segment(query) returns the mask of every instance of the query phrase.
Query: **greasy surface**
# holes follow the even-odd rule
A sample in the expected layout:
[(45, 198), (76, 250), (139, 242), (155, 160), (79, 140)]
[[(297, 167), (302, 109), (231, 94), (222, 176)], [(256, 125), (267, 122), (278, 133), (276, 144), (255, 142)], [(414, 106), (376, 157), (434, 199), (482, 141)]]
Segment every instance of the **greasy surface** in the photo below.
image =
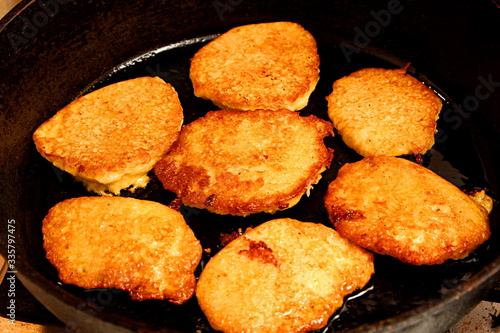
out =
[(211, 100), (220, 108), (245, 110), (266, 109), (273, 110), (285, 108), (293, 111), (302, 109), (307, 105), (309, 97), (319, 80), (319, 66), (320, 62), (314, 37), (298, 24), (290, 22), (274, 22), (242, 26), (234, 28), (223, 34), (199, 50), (192, 59), (191, 63), (190, 74), (196, 96)]
[(328, 102), (328, 114), (345, 143), (350, 147), (363, 156), (373, 156), (382, 155), (397, 156), (409, 154), (423, 154), (433, 146), (437, 120), (442, 104), (441, 100), (427, 87), (406, 72), (406, 67), (393, 70), (377, 68), (362, 69), (334, 82), (333, 91), (327, 98)]
[(156, 202), (120, 197), (81, 197), (62, 201), (53, 207), (43, 221), (44, 246), (49, 260), (58, 270), (61, 281), (68, 284), (74, 284), (84, 288), (117, 288), (130, 292), (131, 298), (136, 300), (153, 299), (169, 299), (172, 303), (181, 304), (193, 296), (196, 282), (194, 272), (201, 258), (202, 250), (200, 244), (180, 213)]
[(331, 221), (339, 233), (361, 246), (378, 253), (394, 256), (404, 262), (417, 265), (443, 264), (447, 259), (462, 259), (490, 237), (488, 213), (471, 198), (447, 181), (426, 168), (405, 159), (394, 157), (368, 157), (358, 162), (344, 165), (339, 171), (338, 177), (330, 184), (325, 199), (325, 205)]
[(148, 180), (147, 173), (168, 150), (177, 137), (183, 121), (183, 111), (174, 88), (159, 78), (142, 77), (113, 84), (90, 93), (74, 101), (44, 123), (35, 131), (33, 138), (39, 153), (57, 167), (71, 174), (86, 184), (87, 188), (100, 194), (104, 194), (108, 191), (115, 194), (132, 185), (142, 187), (146, 185)]
[(249, 229), (241, 236), (230, 243), (210, 260), (199, 278), (196, 293), (199, 303), (213, 328), (225, 332), (304, 332), (324, 327), (334, 311), (342, 305), (345, 296), (364, 286), (369, 280), (374, 271), (373, 262), (373, 255), (341, 237), (332, 229), (321, 224), (309, 223), (287, 218), (268, 221), (253, 229)]
[(323, 138), (332, 134), (332, 124), (314, 116), (302, 117), (297, 113), (285, 110), (271, 111), (260, 110), (243, 112), (221, 110), (210, 112), (205, 116), (183, 127), (178, 140), (173, 144), (172, 149), (155, 167), (154, 171), (165, 188), (174, 192), (185, 205), (205, 209), (219, 214), (246, 215), (259, 212), (273, 212), (291, 207), (320, 179), (322, 171), (329, 167), (332, 157), (332, 152), (324, 146)]

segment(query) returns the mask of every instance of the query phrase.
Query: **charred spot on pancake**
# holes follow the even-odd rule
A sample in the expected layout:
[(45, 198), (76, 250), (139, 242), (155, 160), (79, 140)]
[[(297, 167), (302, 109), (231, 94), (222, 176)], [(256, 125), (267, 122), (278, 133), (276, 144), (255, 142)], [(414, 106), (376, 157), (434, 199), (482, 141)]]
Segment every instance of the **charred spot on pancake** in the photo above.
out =
[(234, 231), (230, 233), (221, 233), (220, 236), (220, 242), (222, 247), (224, 247), (232, 241), (237, 238), (241, 235), (241, 232)]
[(280, 265), (274, 254), (272, 249), (268, 247), (266, 243), (260, 240), (259, 241), (255, 241), (251, 239), (246, 238), (250, 248), (244, 250), (240, 250), (239, 253), (245, 255), (251, 259), (261, 260), (263, 263), (270, 264), (276, 266)]
[(176, 198), (170, 203), (168, 207), (177, 211), (181, 211), (180, 210), (182, 206), (182, 201), (180, 199)]
[(205, 201), (205, 203), (204, 201), (205, 206), (211, 206), (215, 200), (217, 196), (216, 194), (211, 194)]
[(348, 209), (345, 208), (345, 205), (341, 204), (335, 204), (330, 206), (329, 212), (329, 216), (331, 221), (335, 226), (338, 222), (343, 221), (347, 221), (360, 219), (364, 218), (364, 215), (360, 211)]

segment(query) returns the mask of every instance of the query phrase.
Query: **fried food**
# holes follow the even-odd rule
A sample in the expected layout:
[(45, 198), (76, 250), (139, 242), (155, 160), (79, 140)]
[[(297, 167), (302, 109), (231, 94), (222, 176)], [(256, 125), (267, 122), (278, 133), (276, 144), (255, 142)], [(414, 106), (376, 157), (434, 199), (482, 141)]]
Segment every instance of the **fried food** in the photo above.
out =
[(258, 109), (276, 110), (280, 109), (299, 110), (305, 107), (319, 79), (319, 59), (315, 38), (300, 25), (292, 22), (273, 22), (247, 25), (234, 28), (223, 34), (200, 49), (191, 60), (190, 77), (192, 81), (195, 96), (210, 100), (221, 109), (253, 110)]
[(396, 156), (411, 154), (423, 154), (433, 146), (436, 129), (436, 124), (442, 105), (441, 101), (432, 90), (410, 75), (406, 73), (408, 65), (402, 68), (393, 70), (377, 68), (369, 68), (360, 70), (338, 80), (333, 84), (333, 92), (327, 97), (328, 103), (328, 114), (346, 145), (353, 149), (362, 156), (375, 156), (379, 155)]
[(311, 223), (286, 218), (269, 221), (249, 230), (226, 246), (208, 262), (199, 279), (196, 294), (200, 306), (214, 330), (225, 332), (259, 332), (263, 333), (304, 332), (319, 329), (325, 326), (329, 318), (343, 303), (344, 297), (365, 286), (374, 272), (373, 255), (338, 235), (336, 231), (321, 224)]
[(202, 250), (200, 244), (180, 213), (157, 202), (121, 197), (102, 197), (97, 196), (68, 199), (55, 205), (44, 219), (42, 229), (47, 258), (57, 269), (62, 282), (79, 286), (87, 289), (98, 288), (116, 288), (130, 292), (132, 300), (167, 299), (176, 304), (182, 304), (194, 295), (196, 281), (194, 272), (201, 258)]
[(330, 164), (333, 154), (325, 145), (323, 141), (324, 137), (333, 134), (332, 124), (314, 116), (302, 117), (297, 113), (286, 110), (277, 110), (233, 111), (222, 110), (211, 112), (183, 127), (178, 140), (174, 144), (171, 150), (153, 169), (165, 189), (175, 192), (183, 204), (217, 213), (244, 216), (254, 213), (263, 212), (273, 213), (293, 206), (321, 178), (321, 174)]
[(380, 254), (393, 256), (408, 264), (421, 265), (443, 264), (448, 259), (463, 259), (490, 237), (488, 211), (455, 186), (425, 167), (401, 158), (381, 157), (367, 157), (358, 162), (344, 165), (339, 171), (338, 176), (329, 186), (325, 199), (325, 205), (334, 226), (339, 233), (362, 247)]
[(162, 156), (163, 157), (177, 137), (183, 121), (183, 111), (175, 89), (160, 78), (142, 77), (109, 85), (79, 98), (58, 112), (35, 131), (33, 137), (37, 149), (43, 157), (59, 168), (69, 173), (84, 184), (88, 190), (102, 195), (119, 194), (122, 189), (145, 187), (149, 180), (148, 173)]
[(485, 190), (477, 188), (470, 192), (467, 192), (468, 197), (469, 196), (480, 206), (489, 214), (492, 212), (494, 203), (493, 198), (489, 197)]

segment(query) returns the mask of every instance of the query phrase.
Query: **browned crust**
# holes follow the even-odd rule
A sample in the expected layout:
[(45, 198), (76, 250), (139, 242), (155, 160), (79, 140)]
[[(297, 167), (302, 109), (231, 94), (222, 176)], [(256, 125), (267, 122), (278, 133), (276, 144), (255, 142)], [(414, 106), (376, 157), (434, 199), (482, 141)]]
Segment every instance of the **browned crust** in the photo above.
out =
[(56, 166), (80, 179), (106, 184), (113, 182), (128, 174), (132, 175), (150, 170), (156, 161), (164, 155), (176, 139), (183, 121), (183, 111), (176, 92), (172, 86), (159, 78), (143, 77), (112, 84), (81, 97), (59, 111), (56, 115), (45, 122), (34, 132), (33, 139), (37, 149), (41, 155)]
[(201, 245), (185, 222), (181, 214), (165, 206), (155, 202), (121, 197), (81, 197), (65, 200), (55, 205), (43, 220), (44, 247), (47, 258), (57, 269), (62, 282), (79, 286), (87, 289), (100, 288), (117, 288), (129, 292), (133, 300), (158, 299), (167, 299), (176, 304), (182, 304), (194, 295), (196, 281), (194, 272), (201, 258)]
[(191, 61), (190, 75), (196, 96), (211, 100), (220, 108), (244, 110), (266, 109), (273, 110), (281, 109), (298, 110), (306, 106), (309, 96), (314, 89), (319, 79), (319, 65), (320, 61), (315, 40), (312, 35), (297, 23), (289, 22), (266, 23), (247, 25), (234, 28), (223, 34), (199, 50)]
[(250, 239), (247, 239), (249, 245), (249, 249), (244, 249), (239, 251), (239, 254), (243, 254), (247, 256), (252, 259), (256, 259), (261, 261), (264, 263), (271, 264), (275, 266), (279, 265), (277, 258), (274, 256), (273, 251), (265, 242), (261, 241), (254, 241)]
[(374, 272), (373, 255), (338, 235), (336, 231), (321, 224), (303, 222), (287, 218), (268, 221), (252, 229), (248, 229), (244, 234), (227, 245), (208, 262), (199, 279), (196, 295), (201, 308), (213, 328), (226, 333), (243, 332), (279, 333), (284, 332), (308, 332), (324, 327), (333, 313), (342, 305), (345, 296), (366, 285)]
[(334, 153), (325, 146), (323, 138), (333, 134), (332, 124), (314, 116), (302, 117), (298, 114), (287, 110), (270, 111), (260, 110), (243, 112), (222, 110), (210, 112), (205, 116), (183, 127), (178, 140), (173, 145), (171, 150), (155, 167), (154, 171), (165, 188), (176, 193), (184, 204), (221, 214), (244, 215), (265, 211), (272, 212), (291, 207), (320, 177), (320, 173), (330, 165)]
[(328, 114), (345, 143), (350, 147), (363, 156), (375, 156), (379, 155), (396, 156), (412, 154), (416, 155), (424, 153), (433, 146), (436, 129), (436, 124), (442, 105), (441, 99), (429, 88), (412, 76), (406, 73), (408, 65), (402, 68), (393, 70), (378, 68), (368, 68), (357, 71), (336, 81), (333, 86), (333, 92), (327, 97), (328, 103)]
[(338, 176), (329, 186), (325, 199), (325, 205), (334, 226), (341, 235), (348, 238), (357, 244), (374, 252), (393, 256), (404, 262), (416, 265), (430, 265), (443, 263), (449, 259), (463, 259), (491, 236), (489, 226), (488, 213), (468, 196), (453, 185), (426, 168), (412, 162), (397, 157), (367, 157), (358, 162), (344, 165), (340, 170)]

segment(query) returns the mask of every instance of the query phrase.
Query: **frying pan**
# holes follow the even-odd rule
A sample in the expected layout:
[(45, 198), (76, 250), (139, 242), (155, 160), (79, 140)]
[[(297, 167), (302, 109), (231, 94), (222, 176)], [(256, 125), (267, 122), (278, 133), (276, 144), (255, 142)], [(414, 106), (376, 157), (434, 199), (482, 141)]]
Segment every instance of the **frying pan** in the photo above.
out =
[[(423, 157), (423, 164), (463, 189), (486, 188), (490, 196), (499, 199), (500, 116), (497, 111), (500, 96), (500, 9), (491, 1), (364, 1), (270, 0), (217, 0), (197, 1), (144, 0), (128, 1), (102, 0), (25, 0), (0, 21), (0, 165), (1, 253), (5, 258), (13, 248), (17, 279), (51, 312), (65, 323), (67, 332), (212, 332), (194, 298), (185, 305), (176, 306), (164, 301), (132, 302), (126, 293), (112, 289), (86, 290), (59, 282), (55, 269), (46, 259), (42, 244), (41, 221), (51, 206), (64, 199), (88, 194), (72, 177), (54, 168), (37, 154), (31, 139), (32, 133), (41, 123), (75, 98), (102, 86), (128, 78), (147, 75), (160, 76), (176, 88), (184, 108), (185, 124), (215, 108), (211, 103), (193, 97), (188, 75), (190, 58), (199, 48), (217, 35), (235, 26), (252, 23), (286, 20), (300, 23), (316, 37), (321, 59), (321, 79), (302, 115), (315, 114), (327, 120), (325, 96), (329, 94), (334, 80), (363, 67), (395, 68), (411, 62), (410, 73), (435, 90), (444, 100), (435, 147)], [(500, 220), (496, 205), (491, 215), (492, 238), (467, 258), (435, 266), (414, 267), (385, 256), (376, 256), (376, 274), (365, 289), (350, 297), (322, 332), (443, 332), (470, 310), (495, 287), (500, 277)], [(336, 152), (331, 166), (309, 197), (304, 197), (296, 207), (273, 215), (258, 214), (245, 218), (216, 215), (182, 206), (181, 211), (205, 248), (211, 248), (211, 254), (205, 253), (197, 275), (210, 257), (221, 248), (220, 235), (286, 215), (301, 220), (329, 224), (321, 201), (328, 183), (334, 179), (340, 166), (360, 158), (336, 136), (325, 143)], [(175, 198), (154, 179), (149, 186), (132, 195), (168, 204)], [(11, 296), (1, 295), (5, 305)]]

